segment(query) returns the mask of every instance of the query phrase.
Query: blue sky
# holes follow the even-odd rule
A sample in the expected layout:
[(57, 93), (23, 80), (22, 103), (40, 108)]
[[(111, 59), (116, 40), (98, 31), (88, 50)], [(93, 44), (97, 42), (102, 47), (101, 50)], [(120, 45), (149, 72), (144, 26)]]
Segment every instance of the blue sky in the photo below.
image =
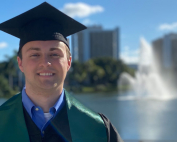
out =
[[(124, 61), (128, 63), (133, 62), (137, 62), (139, 54), (140, 38), (143, 37), (150, 43), (154, 40), (163, 36), (171, 32), (177, 32), (177, 1), (175, 0), (103, 0), (85, 0), (81, 1), (75, 0), (70, 1), (66, 0), (45, 0), (50, 4), (68, 14), (80, 22), (87, 25), (91, 25), (95, 24), (98, 25), (102, 25), (104, 29), (113, 29), (119, 26), (120, 30), (120, 51), (121, 57)], [(4, 1), (1, 1), (0, 10), (0, 23), (1, 23), (22, 13), (44, 2), (44, 0), (8, 0)], [(0, 62), (6, 60), (5, 55), (12, 56), (14, 50), (18, 50), (19, 39), (0, 31)]]

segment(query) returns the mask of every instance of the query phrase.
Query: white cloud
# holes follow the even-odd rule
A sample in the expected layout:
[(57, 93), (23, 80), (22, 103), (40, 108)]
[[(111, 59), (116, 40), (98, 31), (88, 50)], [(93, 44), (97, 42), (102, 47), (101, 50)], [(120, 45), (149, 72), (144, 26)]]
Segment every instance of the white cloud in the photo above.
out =
[(9, 45), (5, 42), (0, 42), (0, 49), (5, 48)]
[(125, 49), (120, 53), (120, 58), (127, 64), (137, 64), (139, 60), (139, 56), (140, 50), (139, 49), (133, 50), (128, 47), (130, 46), (127, 46), (123, 48)]
[(169, 24), (165, 23), (160, 25), (158, 29), (161, 30), (172, 30), (177, 29), (177, 22), (176, 22)]
[(105, 11), (104, 10), (104, 8), (98, 5), (93, 6), (80, 2), (78, 3), (69, 3), (65, 4), (63, 8), (62, 9), (63, 12), (68, 15), (72, 17), (80, 17), (78, 18), (88, 17), (89, 15), (101, 12)]

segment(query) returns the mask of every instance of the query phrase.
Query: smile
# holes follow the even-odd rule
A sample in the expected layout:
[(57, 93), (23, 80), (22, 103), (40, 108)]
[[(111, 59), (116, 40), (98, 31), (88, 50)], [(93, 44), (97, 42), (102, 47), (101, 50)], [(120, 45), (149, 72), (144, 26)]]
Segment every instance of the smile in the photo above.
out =
[(43, 76), (53, 76), (55, 74), (53, 73), (38, 73), (38, 75)]

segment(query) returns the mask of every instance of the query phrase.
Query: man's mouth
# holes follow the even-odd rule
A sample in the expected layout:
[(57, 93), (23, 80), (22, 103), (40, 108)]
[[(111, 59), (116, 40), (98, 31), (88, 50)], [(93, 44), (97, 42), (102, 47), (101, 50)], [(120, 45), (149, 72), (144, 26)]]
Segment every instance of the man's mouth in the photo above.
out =
[(36, 73), (40, 76), (53, 76), (55, 74), (53, 73)]

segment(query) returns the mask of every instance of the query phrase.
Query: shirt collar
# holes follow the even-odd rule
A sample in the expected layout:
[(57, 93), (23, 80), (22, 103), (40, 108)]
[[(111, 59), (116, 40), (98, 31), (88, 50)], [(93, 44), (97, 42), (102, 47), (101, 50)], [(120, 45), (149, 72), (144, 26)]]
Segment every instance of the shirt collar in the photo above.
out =
[(57, 112), (58, 110), (62, 104), (64, 99), (64, 89), (63, 89), (61, 94), (59, 98), (53, 107), (54, 107)]
[[(30, 116), (32, 119), (32, 108), (35, 107), (34, 103), (32, 102), (26, 93), (26, 87), (24, 87), (22, 91), (22, 101), (23, 105)], [(53, 108), (55, 109), (55, 112), (59, 110), (61, 105), (63, 104), (64, 100), (64, 89), (63, 89), (61, 94), (59, 98), (53, 107), (52, 107), (51, 106), (49, 113), (52, 109)]]

